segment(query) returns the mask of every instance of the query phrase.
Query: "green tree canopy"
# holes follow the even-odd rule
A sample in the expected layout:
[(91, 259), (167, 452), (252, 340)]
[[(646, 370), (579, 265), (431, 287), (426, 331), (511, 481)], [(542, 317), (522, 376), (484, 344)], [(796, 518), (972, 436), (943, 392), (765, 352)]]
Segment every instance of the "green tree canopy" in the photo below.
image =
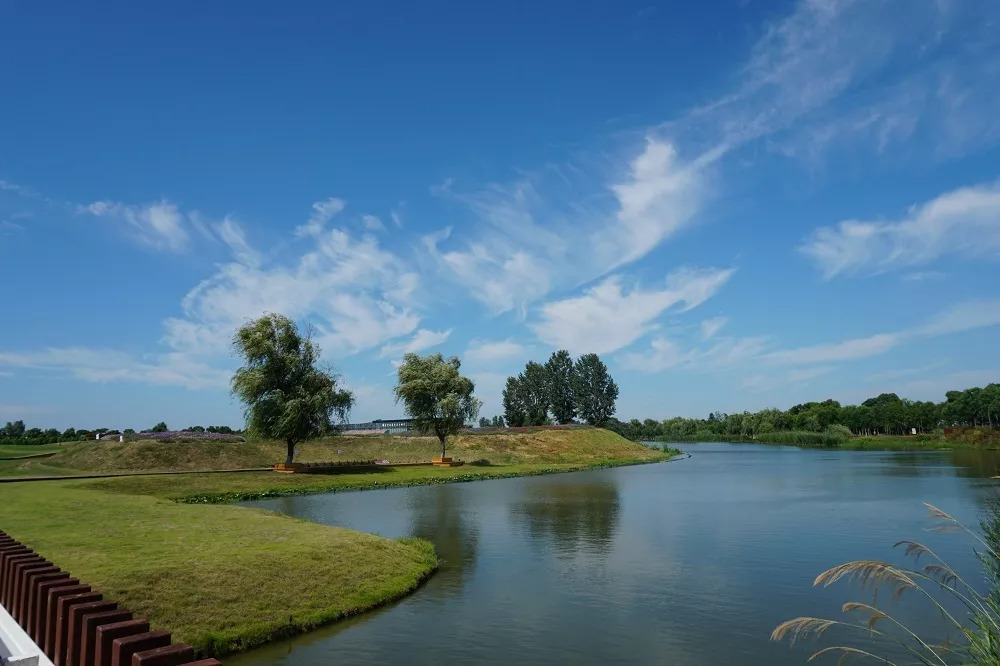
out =
[(161, 421), (155, 425), (151, 428), (150, 428), (149, 432), (159, 433), (164, 432), (168, 432), (169, 428), (165, 422)]
[(3, 438), (7, 438), (14, 439), (24, 437), (26, 430), (25, 425), (23, 420), (19, 420), (12, 422), (7, 422), (0, 433)]
[(576, 413), (589, 424), (593, 426), (602, 426), (615, 412), (615, 404), (620, 390), (608, 372), (606, 365), (602, 362), (597, 354), (585, 354), (578, 358), (574, 367), (572, 390)]
[(443, 358), (440, 353), (424, 356), (408, 352), (397, 372), (397, 384), (395, 392), (397, 402), (402, 401), (407, 412), (414, 420), (415, 427), (422, 432), (433, 432), (439, 439), (442, 449), (442, 459), (445, 455), (446, 436), (457, 433), (467, 422), (472, 422), (478, 415), (481, 402), (473, 396), (474, 384), (471, 380), (459, 374), (461, 363), (457, 357)]
[(244, 403), (247, 432), (252, 436), (285, 441), (287, 449), (286, 462), (292, 463), (295, 443), (331, 432), (334, 418), (342, 422), (355, 402), (353, 393), (338, 386), (338, 378), (330, 368), (320, 366), (319, 350), (308, 337), (300, 334), (294, 322), (283, 315), (269, 313), (240, 327), (234, 336), (233, 349), (245, 364), (235, 372), (231, 383), (233, 393)]
[(509, 376), (506, 381), (502, 394), (502, 402), (504, 409), (504, 419), (509, 427), (521, 427), (527, 424), (527, 413), (524, 395), (524, 389), (522, 380), (520, 376)]
[(544, 366), (534, 361), (529, 361), (519, 378), (521, 382), (526, 416), (526, 425), (536, 426), (545, 424), (548, 420), (549, 398), (549, 375)]
[(545, 365), (548, 381), (548, 391), (549, 407), (555, 420), (561, 424), (571, 423), (576, 415), (572, 390), (572, 381), (574, 369), (574, 362), (567, 350), (558, 350), (552, 354)]

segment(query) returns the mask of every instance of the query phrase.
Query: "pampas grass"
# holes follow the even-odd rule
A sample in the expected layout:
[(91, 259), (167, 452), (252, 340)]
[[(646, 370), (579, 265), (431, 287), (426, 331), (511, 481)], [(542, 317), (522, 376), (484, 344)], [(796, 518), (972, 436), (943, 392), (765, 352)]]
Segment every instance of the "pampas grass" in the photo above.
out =
[[(946, 512), (927, 503), (930, 518), (940, 522), (935, 530), (964, 532), (975, 540), (977, 552), (987, 578), (988, 590), (984, 593), (974, 588), (932, 550), (920, 542), (909, 540), (898, 541), (893, 547), (903, 548), (905, 557), (913, 562), (913, 567), (902, 567), (875, 560), (857, 560), (833, 567), (817, 575), (813, 585), (826, 587), (841, 581), (847, 581), (873, 593), (873, 604), (853, 600), (843, 605), (842, 613), (866, 615), (862, 621), (800, 617), (780, 623), (771, 634), (771, 641), (787, 640), (791, 644), (806, 638), (819, 639), (832, 627), (855, 631), (865, 640), (865, 645), (835, 645), (820, 649), (809, 656), (809, 662), (828, 654), (839, 654), (838, 665), (854, 656), (885, 664), (912, 663), (943, 666), (959, 663), (986, 666), (1000, 666), (1000, 506), (995, 501), (981, 523), (981, 533), (972, 530)], [(892, 601), (897, 600), (907, 591), (928, 605), (941, 616), (947, 630), (961, 637), (959, 642), (933, 646), (877, 602), (880, 589), (890, 591)], [(944, 607), (936, 595), (942, 592), (958, 601), (967, 612), (960, 620)], [(885, 653), (889, 648), (908, 656), (908, 662), (892, 661)], [(929, 561), (920, 567), (921, 557)]]

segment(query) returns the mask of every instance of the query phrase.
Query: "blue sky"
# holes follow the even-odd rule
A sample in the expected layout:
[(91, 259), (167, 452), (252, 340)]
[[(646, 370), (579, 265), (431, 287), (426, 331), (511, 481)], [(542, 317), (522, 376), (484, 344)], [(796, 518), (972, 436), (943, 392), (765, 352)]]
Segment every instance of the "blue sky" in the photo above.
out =
[(916, 399), (942, 399), (945, 391), (1000, 380), (1000, 112), (1000, 4), (974, 0), (721, 0), (703, 3), (241, 3), (239, 10), (196, 3), (16, 3), (0, 8), (0, 307), (0, 418), (61, 427), (138, 427), (241, 422), (240, 407), (228, 394), (232, 330), (249, 317), (276, 310), (314, 327), (318, 344), (358, 397), (353, 419), (394, 416), (394, 363), (407, 351), (457, 353), (492, 416), (506, 375), (558, 348), (602, 354), (621, 388), (618, 417), (701, 416), (832, 397), (852, 403), (888, 389)]

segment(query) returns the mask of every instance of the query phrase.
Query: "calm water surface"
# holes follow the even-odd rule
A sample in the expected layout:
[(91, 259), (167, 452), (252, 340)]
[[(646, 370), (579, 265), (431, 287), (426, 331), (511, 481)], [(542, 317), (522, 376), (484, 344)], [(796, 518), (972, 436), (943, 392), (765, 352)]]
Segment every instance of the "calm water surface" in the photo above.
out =
[[(799, 615), (837, 616), (844, 600), (866, 598), (845, 584), (822, 590), (810, 587), (817, 572), (851, 559), (900, 559), (890, 546), (899, 539), (914, 538), (930, 544), (954, 566), (980, 580), (970, 541), (960, 535), (928, 532), (925, 500), (973, 524), (997, 483), (984, 478), (998, 473), (997, 454), (968, 452), (849, 452), (738, 444), (683, 444), (692, 458), (666, 463), (559, 475), (447, 485), (284, 498), (247, 504), (326, 524), (343, 526), (389, 537), (420, 536), (433, 542), (444, 564), (418, 592), (387, 608), (246, 654), (227, 658), (227, 665), (394, 663), (468, 663), (803, 664), (814, 644), (793, 648), (767, 641), (777, 623)], [(932, 635), (940, 625), (934, 614), (913, 598), (897, 607), (900, 614)]]

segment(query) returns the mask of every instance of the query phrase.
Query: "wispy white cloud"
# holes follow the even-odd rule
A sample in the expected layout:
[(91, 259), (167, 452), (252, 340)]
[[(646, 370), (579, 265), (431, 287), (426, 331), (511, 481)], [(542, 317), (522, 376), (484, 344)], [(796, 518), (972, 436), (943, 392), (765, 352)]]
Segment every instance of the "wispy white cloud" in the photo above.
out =
[(703, 320), (700, 325), (701, 335), (703, 340), (707, 340), (714, 337), (725, 325), (729, 319), (721, 316)]
[(97, 201), (87, 205), (78, 207), (78, 212), (117, 220), (125, 224), (135, 239), (154, 248), (178, 252), (188, 248), (189, 234), (185, 226), (184, 216), (175, 204), (164, 200), (139, 206), (110, 201)]
[(941, 336), (1000, 325), (1000, 299), (964, 301), (941, 311), (924, 324), (911, 329), (830, 343), (769, 352), (759, 357), (762, 361), (783, 365), (799, 365), (856, 360), (880, 355), (912, 339)]
[(840, 363), (875, 357), (916, 339), (935, 337), (1000, 325), (1000, 299), (964, 301), (942, 311), (928, 320), (925, 324), (895, 332), (883, 333), (833, 342), (775, 350), (766, 337), (721, 337), (711, 344), (685, 348), (677, 341), (661, 336), (654, 338), (647, 350), (623, 354), (619, 359), (625, 367), (643, 372), (659, 372), (670, 368), (681, 367), (693, 370), (731, 370), (755, 366), (803, 366)]
[(672, 136), (690, 137), (705, 153), (721, 156), (758, 139), (767, 138), (767, 146), (814, 162), (826, 152), (850, 148), (881, 155), (890, 147), (897, 149), (907, 142), (907, 159), (942, 159), (973, 151), (1000, 138), (1000, 120), (993, 111), (1000, 102), (1000, 39), (995, 28), (1000, 11), (993, 3), (934, 2), (831, 0), (802, 0), (785, 16), (767, 26), (750, 55), (733, 90), (666, 125)]
[(702, 371), (707, 370), (725, 370), (740, 366), (751, 360), (759, 357), (767, 349), (768, 339), (764, 336), (742, 337), (717, 337), (711, 344), (684, 349), (679, 343), (664, 336), (657, 336), (652, 339), (648, 351), (623, 353), (619, 359), (624, 367), (641, 372), (652, 373), (659, 372), (676, 367)]
[(945, 335), (974, 329), (994, 326), (1000, 324), (1000, 299), (985, 299), (960, 302), (939, 313), (916, 332), (920, 335), (932, 336)]
[(797, 365), (813, 363), (824, 363), (862, 359), (881, 354), (895, 347), (905, 338), (901, 335), (889, 333), (825, 344), (815, 345), (771, 352), (763, 355), (761, 359), (780, 365)]
[(238, 261), (220, 266), (216, 273), (193, 288), (181, 302), (183, 316), (167, 319), (164, 342), (178, 350), (221, 353), (227, 346), (233, 330), (242, 323), (265, 312), (280, 312), (314, 326), (318, 343), (330, 354), (348, 354), (378, 347), (393, 339), (413, 333), (419, 325), (420, 317), (412, 310), (410, 300), (419, 280), (397, 256), (381, 247), (373, 236), (356, 238), (340, 228), (313, 235), (314, 245), (294, 262), (257, 265)]
[(703, 177), (697, 166), (683, 163), (678, 156), (676, 147), (671, 143), (649, 137), (644, 150), (631, 161), (627, 178), (611, 187), (619, 204), (613, 225), (603, 224), (593, 232), (590, 251), (598, 260), (596, 266), (606, 272), (640, 259), (690, 222), (702, 203), (705, 193)]
[[(227, 385), (234, 363), (228, 351), (235, 329), (249, 319), (267, 312), (281, 312), (307, 326), (325, 354), (342, 355), (383, 347), (397, 352), (421, 350), (444, 342), (452, 332), (418, 328), (422, 317), (411, 308), (420, 277), (407, 268), (407, 262), (382, 247), (372, 235), (357, 237), (341, 229), (314, 232), (305, 253), (289, 261), (266, 260), (251, 244), (241, 226), (230, 217), (203, 228), (231, 248), (235, 260), (219, 265), (215, 273), (192, 288), (181, 301), (181, 315), (166, 318), (161, 343), (166, 351), (137, 355), (116, 350), (75, 347), (53, 347), (38, 351), (0, 350), (0, 368), (20, 368), (64, 372), (79, 379), (96, 382), (129, 381), (193, 388), (222, 388)], [(96, 205), (97, 214), (129, 214), (140, 209), (118, 204)], [(313, 222), (337, 207), (332, 204), (313, 209)]]
[(940, 271), (913, 271), (915, 272), (906, 273), (900, 276), (900, 279), (906, 282), (921, 282), (944, 279), (947, 275), (947, 273)]
[(385, 227), (379, 217), (370, 214), (362, 215), (362, 221), (366, 229), (370, 231), (384, 231)]
[(405, 202), (399, 202), (395, 208), (391, 210), (390, 217), (397, 229), (401, 229), (404, 225), (403, 210), (405, 206)]
[(443, 331), (436, 331), (425, 329), (419, 329), (409, 339), (396, 343), (385, 345), (380, 349), (380, 357), (395, 356), (408, 353), (414, 353), (437, 346), (445, 342), (450, 336), (452, 329), (448, 329)]
[(24, 227), (21, 225), (8, 220), (0, 220), (0, 233), (5, 235), (24, 231)]
[(231, 216), (226, 216), (221, 221), (213, 222), (197, 210), (183, 211), (175, 204), (165, 199), (151, 204), (137, 205), (111, 201), (98, 201), (85, 205), (75, 205), (76, 213), (111, 219), (120, 223), (125, 231), (137, 242), (159, 249), (177, 252), (188, 250), (192, 244), (192, 231), (205, 240), (214, 243), (221, 243), (228, 247), (238, 262), (253, 266), (258, 265), (262, 260), (262, 255), (247, 242), (245, 229)]
[[(640, 259), (692, 221), (704, 198), (704, 178), (699, 167), (681, 159), (672, 144), (650, 135), (621, 167), (612, 167), (619, 174), (604, 183), (595, 182), (591, 176), (571, 169), (548, 168), (507, 185), (492, 184), (476, 192), (459, 192), (450, 180), (432, 190), (439, 196), (462, 205), (478, 223), (470, 239), (467, 225), (461, 233), (437, 233), (429, 247), (445, 272), (467, 288), (494, 313), (526, 308), (555, 288), (574, 288)], [(602, 195), (595, 197), (591, 192), (595, 186)]]
[(38, 194), (31, 188), (8, 181), (4, 180), (0, 180), (0, 191), (9, 192), (22, 196), (29, 197), (34, 197)]
[(911, 208), (906, 216), (896, 221), (869, 221), (845, 220), (832, 227), (821, 227), (799, 248), (801, 252), (815, 261), (827, 279), (840, 275), (863, 272), (872, 273), (927, 263), (945, 255), (957, 253), (994, 258), (1000, 257), (1000, 183), (962, 188), (944, 194), (922, 205)]
[(463, 361), (476, 364), (486, 364), (504, 360), (525, 358), (529, 350), (523, 345), (509, 338), (508, 339), (496, 341), (474, 340), (470, 342), (463, 356)]
[(538, 320), (528, 325), (543, 342), (568, 350), (572, 353), (604, 353), (621, 349), (657, 327), (655, 320), (671, 307), (682, 313), (696, 307), (716, 293), (733, 275), (734, 269), (677, 270), (667, 278), (665, 287), (656, 289), (644, 289), (638, 286), (627, 289), (620, 276), (612, 276), (587, 290), (582, 296), (546, 303), (538, 308)]
[(898, 380), (898, 379), (923, 374), (942, 367), (946, 361), (939, 361), (933, 363), (916, 367), (893, 369), (871, 374), (867, 377), (867, 381), (875, 383)]
[(830, 373), (834, 368), (830, 366), (821, 366), (809, 368), (795, 369), (783, 373), (777, 372), (766, 374), (755, 374), (743, 378), (740, 383), (741, 387), (758, 391), (766, 391), (798, 384), (804, 384), (816, 378)]
[[(545, 295), (553, 285), (552, 279), (559, 276), (558, 267), (563, 265), (562, 256), (571, 241), (560, 233), (558, 219), (549, 219), (543, 207), (547, 204), (538, 194), (534, 184), (526, 178), (507, 186), (491, 185), (478, 192), (458, 192), (450, 180), (431, 189), (433, 193), (441, 198), (458, 204), (471, 213), (479, 225), (471, 235), (453, 233), (456, 227), (449, 227), (424, 237), (428, 252), (446, 277), (450, 277), (495, 314), (524, 307)], [(544, 224), (537, 219), (540, 215), (547, 216)]]
[[(696, 220), (719, 188), (710, 187), (718, 161), (763, 138), (773, 146), (822, 131), (826, 145), (842, 144), (842, 135), (866, 135), (865, 147), (878, 143), (878, 151), (907, 137), (919, 127), (943, 136), (947, 114), (938, 114), (929, 106), (902, 104), (900, 92), (959, 100), (963, 94), (945, 92), (944, 82), (961, 78), (965, 94), (1000, 82), (1000, 61), (986, 45), (996, 43), (987, 19), (1000, 14), (979, 5), (981, 14), (953, 3), (859, 2), (852, 0), (803, 0), (785, 17), (767, 26), (751, 51), (731, 91), (676, 118), (643, 131), (644, 145), (611, 152), (619, 157), (587, 159), (533, 171), (508, 184), (492, 184), (462, 193), (449, 181), (434, 191), (465, 206), (475, 224), (454, 225), (456, 231), (432, 244), (441, 267), (496, 313), (521, 308), (540, 300), (552, 290), (578, 287), (638, 260)], [(941, 44), (983, 42), (976, 51), (947, 49)], [(997, 115), (981, 112), (992, 108), (980, 94), (972, 103), (986, 119)], [(902, 60), (912, 65), (897, 77), (895, 65)], [(985, 59), (997, 65), (979, 66)]]
[(184, 354), (170, 353), (141, 357), (110, 349), (93, 349), (77, 347), (52, 347), (40, 351), (18, 352), (0, 352), (0, 366), (32, 369), (55, 372), (65, 372), (76, 378), (92, 382), (130, 381), (156, 385), (179, 386), (191, 389), (219, 389), (228, 386), (231, 370), (218, 368)]
[(226, 217), (223, 221), (216, 226), (216, 231), (219, 237), (232, 251), (234, 255), (240, 263), (250, 266), (258, 266), (262, 260), (260, 254), (250, 246), (246, 239), (245, 233), (241, 226), (230, 217)]
[(342, 198), (331, 197), (323, 200), (312, 203), (312, 213), (305, 224), (296, 227), (295, 232), (296, 236), (317, 236), (322, 232), (326, 224), (335, 216), (344, 210), (346, 204)]
[(550, 287), (549, 271), (543, 261), (523, 250), (512, 250), (508, 252), (499, 252), (485, 243), (476, 243), (461, 251), (456, 250), (440, 252), (436, 241), (441, 236), (427, 238), (431, 256), (437, 257), (443, 266), (469, 290), (471, 295), (478, 300), (492, 313), (497, 314), (524, 306), (546, 294)]

